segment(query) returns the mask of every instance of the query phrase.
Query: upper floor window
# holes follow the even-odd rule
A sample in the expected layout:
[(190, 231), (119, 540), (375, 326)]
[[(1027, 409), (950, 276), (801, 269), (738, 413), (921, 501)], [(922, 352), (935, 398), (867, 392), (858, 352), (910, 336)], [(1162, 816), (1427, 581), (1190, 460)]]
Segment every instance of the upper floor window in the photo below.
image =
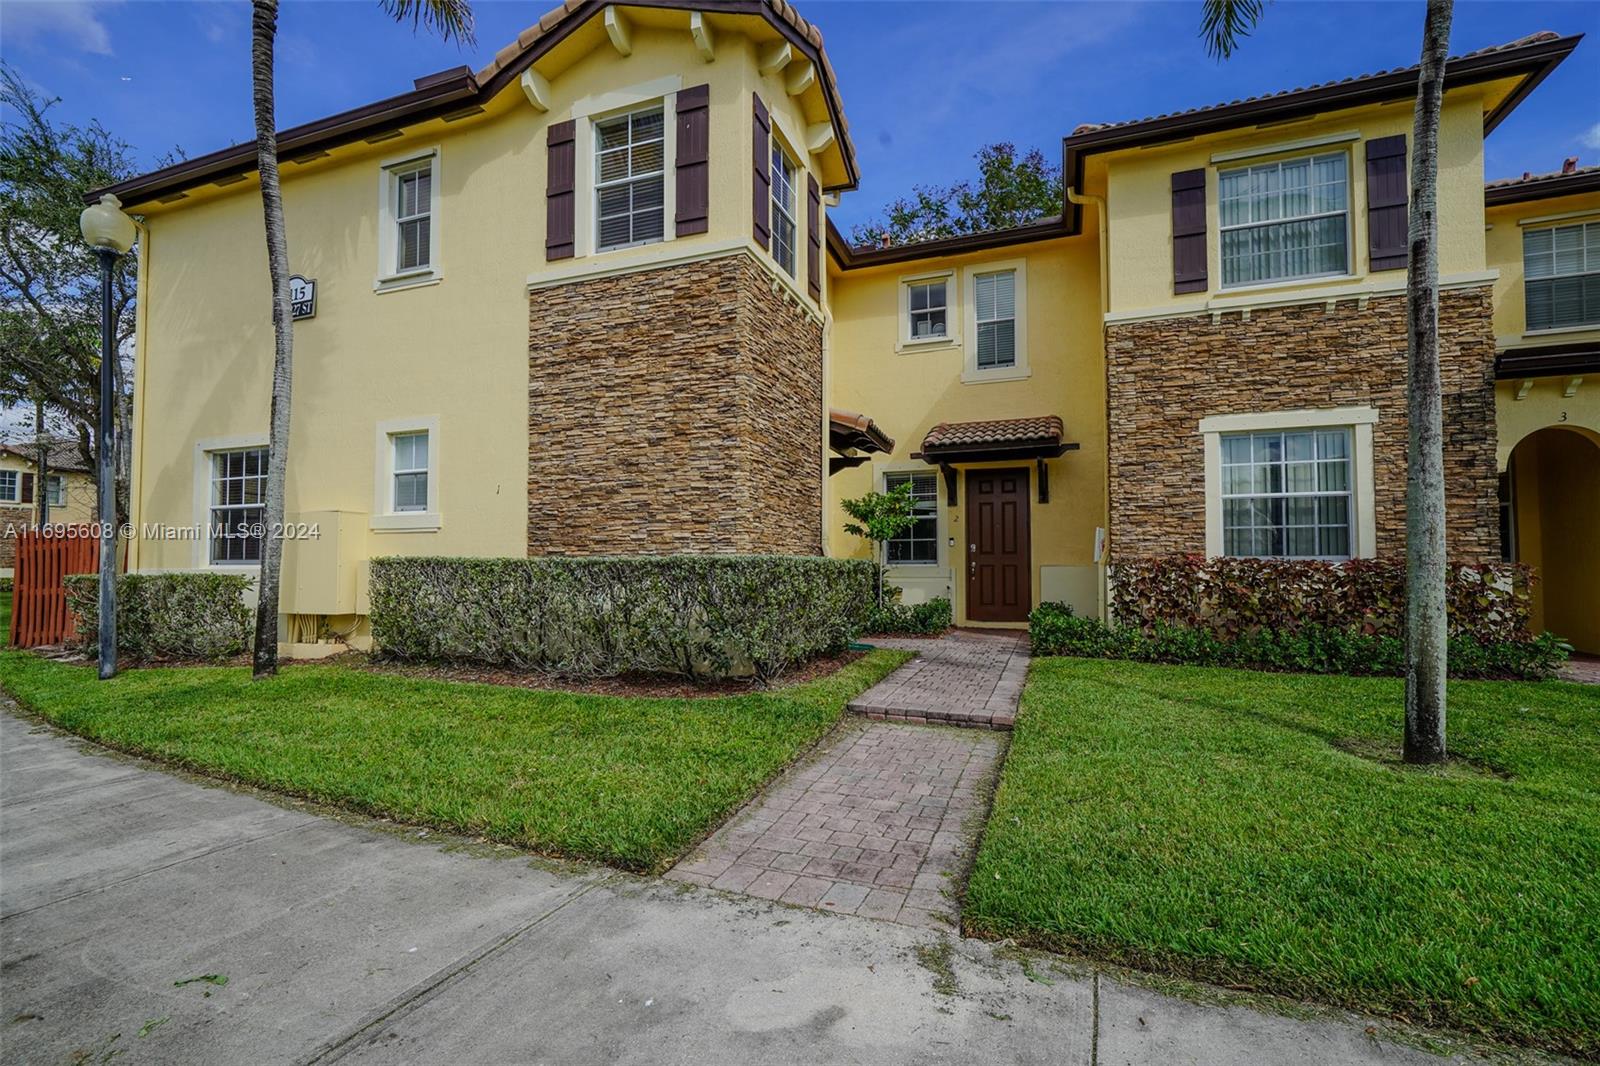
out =
[(1223, 554), (1234, 556), (1345, 559), (1352, 555), (1352, 452), (1350, 428), (1340, 428), (1222, 434), (1221, 447)]
[(20, 497), (20, 475), (16, 470), (0, 471), (0, 502), (17, 502)]
[(392, 506), (394, 512), (427, 511), (429, 491), (428, 433), (424, 431), (391, 435), (392, 457)]
[(1526, 310), (1527, 330), (1557, 329), (1600, 324), (1600, 222), (1589, 222), (1523, 231)]
[(211, 452), (210, 521), (210, 560), (212, 564), (259, 563), (264, 520), (268, 451), (264, 446)]
[(394, 195), (394, 217), (397, 228), (395, 273), (404, 273), (428, 269), (432, 263), (432, 193), (433, 177), (432, 160), (427, 160), (392, 170)]
[(938, 557), (937, 501), (937, 476), (933, 473), (912, 472), (908, 473), (885, 473), (884, 478), (884, 491), (892, 491), (903, 485), (909, 485), (915, 508), (915, 520), (912, 526), (886, 543), (886, 561), (891, 564), (936, 564)]
[(659, 103), (649, 108), (598, 121), (594, 124), (597, 248), (601, 251), (659, 241), (664, 234), (665, 172), (665, 133), (663, 108)]
[(1343, 151), (1222, 171), (1219, 175), (1219, 203), (1223, 283), (1225, 287), (1349, 273), (1347, 158)]
[(943, 339), (948, 337), (948, 310), (949, 278), (940, 278), (910, 282), (907, 286), (908, 320), (908, 339), (915, 341), (922, 340)]
[(796, 274), (796, 198), (795, 189), (797, 168), (774, 136), (771, 145), (770, 185), (771, 189), (771, 217), (770, 222), (773, 257), (790, 276)]
[(976, 335), (976, 365), (979, 370), (1010, 368), (1016, 366), (1016, 273), (1011, 270), (976, 274), (973, 281)]

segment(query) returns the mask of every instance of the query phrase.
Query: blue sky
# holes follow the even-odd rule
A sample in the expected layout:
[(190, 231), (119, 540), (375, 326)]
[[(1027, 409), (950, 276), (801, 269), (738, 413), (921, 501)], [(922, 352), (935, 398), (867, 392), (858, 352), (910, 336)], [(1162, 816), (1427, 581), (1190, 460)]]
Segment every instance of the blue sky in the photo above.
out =
[[(1121, 120), (1415, 63), (1424, 8), (1420, 2), (1341, 3), (1282, 0), (1269, 5), (1261, 28), (1227, 64), (1210, 61), (1196, 35), (1201, 2), (1123, 3), (799, 0), (801, 10), (821, 27), (840, 82), (864, 174), (860, 191), (847, 197), (834, 216), (846, 230), (916, 183), (945, 183), (972, 173), (972, 154), (984, 143), (1003, 139), (1058, 155), (1060, 138), (1080, 122)], [(140, 161), (150, 163), (176, 146), (194, 156), (251, 136), (248, 55), (249, 5), (239, 0), (208, 2), (47, 2), (0, 0), (0, 54), (43, 92), (62, 98), (61, 112), (73, 122), (98, 118), (134, 146)], [(478, 45), (465, 51), (391, 23), (373, 0), (284, 0), (280, 21), (278, 92), (280, 125), (291, 125), (407, 90), (416, 76), (464, 63), (477, 67), (552, 4), (554, 0), (478, 0)], [(1600, 164), (1600, 5), (1592, 2), (1458, 2), (1451, 51), (1455, 53), (1508, 41), (1542, 28), (1591, 37), (1489, 140), (1486, 167), (1489, 178), (1556, 169), (1567, 155)]]

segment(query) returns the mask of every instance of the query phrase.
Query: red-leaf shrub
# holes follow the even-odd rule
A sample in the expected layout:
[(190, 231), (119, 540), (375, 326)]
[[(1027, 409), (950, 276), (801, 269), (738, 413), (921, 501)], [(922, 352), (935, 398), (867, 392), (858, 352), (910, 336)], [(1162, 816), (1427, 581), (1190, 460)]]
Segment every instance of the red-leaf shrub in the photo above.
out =
[[(1292, 633), (1307, 625), (1352, 629), (1368, 635), (1401, 636), (1405, 613), (1405, 566), (1402, 559), (1359, 559), (1342, 562), (1174, 555), (1125, 559), (1109, 566), (1111, 616), (1118, 624), (1138, 626), (1148, 634), (1158, 625), (1203, 627), (1226, 639), (1265, 629)], [(1451, 635), (1490, 644), (1529, 640), (1531, 568), (1518, 563), (1450, 564), (1446, 591)]]

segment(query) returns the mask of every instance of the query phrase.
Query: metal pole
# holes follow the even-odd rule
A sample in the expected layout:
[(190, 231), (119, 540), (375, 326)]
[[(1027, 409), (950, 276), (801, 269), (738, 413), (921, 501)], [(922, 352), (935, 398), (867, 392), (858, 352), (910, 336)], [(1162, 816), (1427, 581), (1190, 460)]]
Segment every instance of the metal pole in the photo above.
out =
[(102, 345), (99, 381), (100, 389), (97, 452), (97, 488), (100, 534), (98, 629), (98, 675), (103, 681), (116, 674), (116, 563), (117, 531), (114, 468), (115, 351), (113, 319), (112, 278), (118, 252), (108, 248), (97, 248), (101, 278), (101, 321)]
[(42, 401), (35, 401), (35, 426), (38, 455), (37, 465), (40, 485), (38, 491), (38, 523), (41, 528), (49, 525), (49, 480), (48, 447), (45, 434), (44, 406)]

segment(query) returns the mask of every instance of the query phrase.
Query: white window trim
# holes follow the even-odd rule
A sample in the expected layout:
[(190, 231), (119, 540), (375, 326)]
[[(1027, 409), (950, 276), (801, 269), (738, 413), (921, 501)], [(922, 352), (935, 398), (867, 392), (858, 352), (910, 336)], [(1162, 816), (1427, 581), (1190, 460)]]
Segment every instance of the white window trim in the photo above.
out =
[(266, 448), (270, 446), (269, 434), (263, 432), (250, 434), (199, 439), (194, 444), (193, 463), (194, 478), (193, 497), (194, 528), (200, 533), (194, 540), (192, 559), (194, 568), (221, 573), (254, 574), (260, 570), (260, 562), (246, 563), (239, 562), (211, 563), (209, 533), (211, 501), (212, 453), (252, 448)]
[[(960, 347), (964, 314), (960, 298), (961, 289), (956, 269), (950, 269), (901, 276), (897, 279), (899, 312), (896, 347), (896, 352), (945, 349)], [(910, 336), (910, 285), (942, 280), (946, 282), (946, 337), (914, 338)]]
[[(1214, 215), (1217, 238), (1213, 243), (1216, 249), (1210, 257), (1217, 281), (1215, 291), (1219, 293), (1244, 293), (1320, 283), (1357, 280), (1363, 277), (1357, 259), (1365, 263), (1356, 243), (1354, 197), (1354, 161), (1352, 153), (1346, 149), (1342, 151), (1313, 152), (1216, 168), (1216, 191), (1214, 200), (1207, 210)], [(1277, 279), (1229, 284), (1225, 282), (1222, 235), (1226, 231), (1221, 221), (1221, 178), (1224, 173), (1277, 163), (1285, 163), (1342, 153), (1346, 163), (1345, 186), (1346, 203), (1342, 212), (1325, 212), (1267, 223), (1249, 223), (1225, 228), (1231, 230), (1254, 228), (1290, 221), (1299, 221), (1330, 216), (1341, 213), (1345, 216), (1346, 262), (1342, 270)]]
[[(435, 532), (442, 528), (442, 511), (440, 507), (439, 452), (439, 415), (427, 415), (378, 421), (375, 428), (374, 494), (372, 511), (369, 517), (369, 529), (374, 532), (395, 533)], [(428, 509), (424, 511), (395, 511), (393, 505), (393, 436), (426, 431), (428, 435)]]
[[(442, 177), (440, 148), (436, 145), (388, 158), (380, 162), (378, 172), (379, 224), (378, 241), (379, 263), (374, 285), (374, 292), (383, 292), (435, 283), (443, 278), (441, 213)], [(430, 245), (428, 266), (406, 271), (394, 270), (398, 248), (397, 220), (394, 201), (395, 171), (424, 161), (429, 162), (431, 170), (430, 195)]]
[[(682, 76), (673, 75), (580, 99), (574, 104), (571, 116), (575, 120), (574, 229), (574, 259), (581, 259), (592, 256), (624, 255), (675, 240), (676, 96), (682, 85)], [(598, 121), (639, 110), (658, 102), (663, 111), (663, 236), (661, 241), (643, 245), (632, 244), (599, 251), (598, 244), (594, 148), (594, 126)]]
[(1550, 230), (1554, 242), (1554, 231), (1566, 228), (1600, 226), (1600, 218), (1579, 217), (1551, 221), (1542, 225), (1532, 225), (1522, 222), (1521, 238), (1524, 244), (1522, 255), (1522, 283), (1524, 335), (1535, 337), (1552, 334), (1576, 333), (1600, 329), (1600, 322), (1590, 322), (1534, 328), (1528, 325), (1528, 289), (1531, 284), (1543, 281), (1552, 281), (1562, 278), (1583, 278), (1600, 272), (1596, 270), (1585, 270), (1575, 274), (1551, 274), (1536, 278), (1529, 276), (1527, 269), (1526, 235)]
[(22, 471), (14, 470), (5, 470), (0, 473), (16, 475), (13, 480), (16, 487), (14, 495), (0, 495), (0, 503), (20, 503), (21, 491)]
[[(966, 266), (962, 271), (963, 321), (965, 364), (962, 376), (963, 383), (975, 383), (1026, 379), (1031, 376), (1028, 358), (1027, 333), (1027, 290), (1026, 259), (1010, 259)], [(1015, 272), (1014, 292), (1015, 304), (1015, 363), (1012, 367), (979, 369), (977, 362), (976, 275), (1009, 271)]]
[(949, 513), (946, 505), (943, 479), (939, 469), (917, 461), (900, 462), (889, 462), (873, 465), (873, 481), (876, 491), (886, 492), (888, 476), (899, 474), (932, 474), (935, 478), (936, 560), (932, 562), (901, 562), (885, 565), (885, 571), (891, 578), (897, 574), (917, 578), (949, 577)]
[(1372, 407), (1350, 407), (1210, 416), (1200, 419), (1197, 428), (1203, 439), (1204, 457), (1206, 528), (1206, 553), (1209, 558), (1224, 555), (1221, 438), (1224, 434), (1313, 428), (1350, 429), (1352, 441), (1351, 469), (1352, 485), (1352, 558), (1370, 558), (1376, 556), (1375, 487), (1373, 468), (1373, 427), (1378, 421), (1378, 410)]
[[(769, 133), (768, 167), (769, 187), (768, 205), (769, 209), (769, 254), (779, 271), (795, 279), (799, 278), (808, 246), (805, 210), (807, 206), (807, 171), (785, 137), (774, 128)], [(777, 229), (774, 218), (782, 212), (777, 191), (777, 182), (772, 178), (771, 155), (775, 147), (792, 170), (791, 190), (794, 203), (792, 211), (787, 217), (794, 231), (791, 242), (792, 267), (787, 267), (776, 257)]]

